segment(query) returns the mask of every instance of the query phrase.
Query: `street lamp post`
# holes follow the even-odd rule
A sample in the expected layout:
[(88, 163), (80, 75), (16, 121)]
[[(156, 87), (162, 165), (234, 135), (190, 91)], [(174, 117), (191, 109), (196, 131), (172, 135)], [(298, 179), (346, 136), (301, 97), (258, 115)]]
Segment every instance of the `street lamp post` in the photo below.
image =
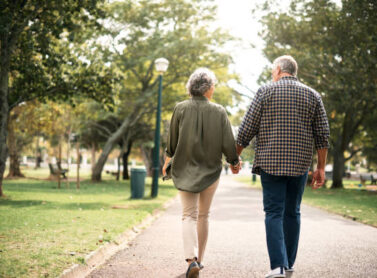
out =
[(159, 73), (159, 80), (158, 101), (156, 119), (155, 140), (153, 158), (153, 177), (152, 186), (151, 197), (157, 197), (158, 193), (158, 183), (160, 167), (159, 159), (160, 149), (160, 133), (161, 111), (162, 93), (162, 89), (163, 73), (167, 70), (169, 63), (168, 59), (162, 58), (158, 58), (155, 62), (156, 69)]

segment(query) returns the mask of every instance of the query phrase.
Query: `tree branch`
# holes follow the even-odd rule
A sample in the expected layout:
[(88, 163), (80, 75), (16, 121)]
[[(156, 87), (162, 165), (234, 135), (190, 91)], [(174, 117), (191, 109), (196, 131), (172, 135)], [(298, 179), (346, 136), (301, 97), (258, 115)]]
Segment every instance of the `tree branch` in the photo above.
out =
[(101, 130), (106, 132), (107, 135), (105, 136), (107, 137), (111, 135), (112, 133), (109, 129), (93, 121), (90, 122), (90, 123), (93, 127), (97, 128), (100, 133)]
[(153, 71), (154, 61), (151, 61), (150, 65), (147, 71), (145, 78), (145, 83), (148, 84), (152, 78), (153, 76)]
[(351, 153), (347, 158), (346, 156), (345, 161), (348, 161), (349, 160), (355, 155), (359, 152), (362, 151), (362, 148), (359, 148), (355, 150), (351, 152)]

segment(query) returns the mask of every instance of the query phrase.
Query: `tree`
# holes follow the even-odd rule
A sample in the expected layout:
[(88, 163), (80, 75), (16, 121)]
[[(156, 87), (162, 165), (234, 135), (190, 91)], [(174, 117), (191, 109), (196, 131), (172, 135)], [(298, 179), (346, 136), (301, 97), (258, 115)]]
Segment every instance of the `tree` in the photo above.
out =
[(364, 145), (362, 149), (362, 153), (366, 158), (368, 162), (368, 168), (371, 169), (377, 169), (377, 139), (376, 141), (377, 135), (377, 110), (375, 109), (369, 113), (368, 114), (366, 121), (365, 127), (362, 131), (365, 137), (364, 141)]
[[(372, 0), (359, 1), (353, 0), (343, 0), (340, 7), (328, 0), (321, 0), (303, 1), (296, 0), (291, 3), (290, 9), (286, 12), (272, 12), (263, 17), (262, 21), (264, 28), (261, 34), (266, 43), (264, 53), (270, 61), (283, 54), (289, 54), (297, 59), (299, 66), (299, 78), (305, 83), (314, 88), (321, 93), (328, 113), (331, 132), (330, 142), (331, 146), (330, 152), (334, 163), (332, 188), (341, 188), (345, 162), (361, 151), (366, 137), (362, 135), (362, 130), (366, 128), (368, 115), (374, 110), (377, 104), (377, 69), (376, 65), (377, 51), (377, 3)], [(361, 144), (352, 144), (356, 139)], [(268, 0), (266, 8), (270, 4)]]
[(8, 144), (10, 161), (8, 177), (24, 177), (20, 169), (20, 156), (22, 152), (27, 146), (31, 144), (34, 137), (40, 130), (38, 112), (37, 107), (37, 103), (31, 101), (30, 103), (17, 106), (11, 111), (9, 119), (8, 132)]
[(101, 90), (108, 93), (109, 84), (112, 79), (112, 72), (101, 71), (98, 75), (98, 65), (88, 65), (71, 55), (68, 46), (70, 41), (74, 40), (74, 36), (84, 25), (99, 26), (96, 20), (104, 14), (98, 4), (103, 1), (90, 0), (76, 1), (71, 0), (61, 1), (14, 0), (14, 1), (0, 1), (0, 196), (2, 196), (2, 182), (8, 150), (6, 145), (8, 120), (10, 110), (25, 101), (36, 99), (63, 99), (68, 100), (71, 96), (81, 92), (99, 100), (103, 100), (105, 95), (97, 93)]
[[(141, 0), (133, 2), (114, 2), (109, 8), (112, 15), (113, 24), (108, 30), (109, 34), (113, 36), (113, 40), (124, 47), (123, 51), (119, 52), (114, 48), (114, 53), (108, 53), (108, 59), (123, 75), (124, 81), (117, 90), (117, 116), (121, 121), (121, 125), (108, 139), (104, 145), (100, 156), (92, 173), (92, 180), (97, 181), (101, 180), (101, 173), (108, 156), (113, 149), (122, 139), (127, 134), (140, 123), (147, 123), (154, 122), (153, 119), (156, 107), (157, 75), (154, 70), (154, 59), (165, 56), (170, 62), (168, 72), (164, 75), (163, 113), (171, 111), (176, 102), (183, 99), (186, 93), (183, 85), (195, 67), (205, 66), (222, 73), (224, 83), (232, 76), (227, 74), (227, 69), (231, 60), (229, 55), (217, 50), (232, 38), (220, 30), (208, 31), (206, 25), (214, 19), (215, 9), (211, 1), (166, 0), (158, 2)], [(126, 35), (122, 37), (117, 36), (125, 27), (128, 31)], [(231, 90), (225, 92), (230, 94)], [(231, 96), (227, 101), (232, 100)]]

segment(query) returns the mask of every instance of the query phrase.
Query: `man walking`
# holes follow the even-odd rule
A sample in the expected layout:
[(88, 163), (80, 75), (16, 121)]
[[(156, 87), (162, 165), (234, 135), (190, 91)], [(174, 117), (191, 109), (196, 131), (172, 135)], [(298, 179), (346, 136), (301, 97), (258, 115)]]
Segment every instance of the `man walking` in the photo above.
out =
[(255, 158), (252, 172), (261, 175), (263, 191), (263, 202), (265, 214), (265, 222), (267, 242), (271, 270), (265, 278), (286, 277), (286, 273), (292, 273), (298, 247), (300, 228), (300, 205), (306, 182), (309, 168), (311, 164), (313, 148), (313, 142), (318, 154), (318, 161), (316, 170), (313, 175), (312, 188), (319, 188), (324, 184), (325, 174), (324, 170), (329, 142), (329, 127), (325, 110), (320, 94), (313, 89), (297, 81), (297, 62), (290, 56), (281, 56), (274, 61), (272, 70), (273, 82), (260, 88), (242, 122), (237, 139), (237, 151), (239, 155), (244, 149), (256, 135), (256, 143)]

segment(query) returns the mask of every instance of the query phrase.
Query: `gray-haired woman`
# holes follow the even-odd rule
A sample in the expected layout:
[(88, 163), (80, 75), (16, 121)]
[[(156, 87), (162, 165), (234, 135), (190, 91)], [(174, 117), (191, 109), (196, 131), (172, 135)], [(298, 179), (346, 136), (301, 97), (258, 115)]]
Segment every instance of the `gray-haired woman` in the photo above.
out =
[(162, 174), (166, 175), (166, 168), (171, 159), (171, 174), (174, 183), (179, 192), (183, 210), (183, 241), (185, 258), (189, 265), (186, 275), (189, 278), (199, 277), (199, 270), (203, 268), (202, 263), (208, 236), (208, 216), (212, 200), (218, 184), (222, 168), (222, 155), (225, 155), (227, 162), (231, 164), (233, 173), (239, 173), (240, 163), (236, 151), (234, 138), (231, 127), (226, 111), (222, 106), (209, 101), (213, 96), (216, 78), (213, 72), (205, 68), (198, 68), (190, 77), (186, 86), (191, 98), (176, 105), (171, 121), (167, 145), (165, 163)]

